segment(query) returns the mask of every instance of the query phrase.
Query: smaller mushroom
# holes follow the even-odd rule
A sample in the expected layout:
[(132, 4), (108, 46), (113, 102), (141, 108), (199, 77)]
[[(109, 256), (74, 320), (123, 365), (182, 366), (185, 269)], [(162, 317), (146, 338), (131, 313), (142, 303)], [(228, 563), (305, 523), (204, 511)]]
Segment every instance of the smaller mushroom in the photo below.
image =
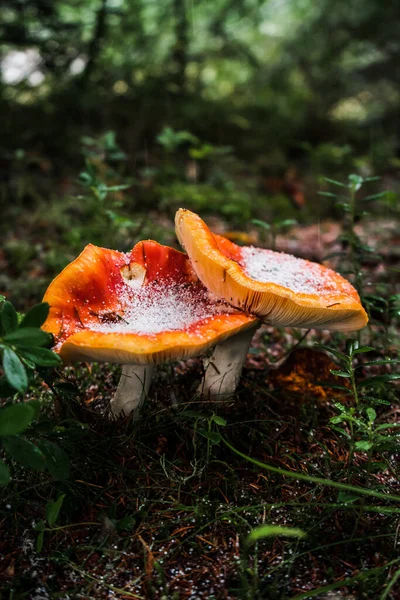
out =
[(222, 301), (215, 299), (198, 279), (187, 256), (180, 252), (150, 240), (140, 242), (127, 254), (90, 245), (51, 283), (43, 299), (50, 304), (50, 312), (43, 328), (55, 336), (55, 349), (66, 362), (80, 361), (117, 363), (122, 365), (121, 379), (110, 407), (113, 417), (134, 413), (135, 418), (150, 387), (154, 366), (168, 361), (184, 359), (201, 354), (218, 342), (253, 326), (257, 319), (234, 309)]
[[(324, 329), (346, 331), (358, 330), (366, 325), (368, 318), (355, 289), (346, 279), (325, 266), (287, 254), (250, 246), (240, 247), (222, 236), (212, 233), (203, 220), (191, 211), (180, 209), (175, 218), (177, 237), (191, 260), (195, 272), (206, 287), (217, 296), (233, 306), (257, 317), (262, 321), (277, 326)], [(214, 396), (231, 395), (235, 390), (251, 339), (250, 332), (245, 340), (231, 338), (216, 348), (208, 366), (201, 390), (204, 395)], [(225, 364), (232, 360), (235, 356), (235, 373), (225, 378)]]

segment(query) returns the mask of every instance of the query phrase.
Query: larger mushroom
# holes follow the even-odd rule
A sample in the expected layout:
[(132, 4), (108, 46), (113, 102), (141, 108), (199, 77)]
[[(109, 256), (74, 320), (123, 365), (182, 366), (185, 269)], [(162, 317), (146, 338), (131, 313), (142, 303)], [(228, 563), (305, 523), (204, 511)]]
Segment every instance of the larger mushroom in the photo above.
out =
[(188, 358), (202, 353), (218, 342), (254, 326), (256, 319), (234, 309), (222, 301), (215, 299), (198, 279), (187, 256), (181, 252), (149, 240), (138, 243), (129, 254), (88, 245), (76, 260), (69, 264), (50, 285), (43, 299), (50, 304), (50, 312), (43, 328), (55, 336), (55, 349), (64, 361), (108, 362), (122, 364), (122, 376), (115, 396), (111, 403), (111, 411), (114, 416), (136, 414), (150, 386), (154, 365), (169, 361)]
[[(178, 239), (190, 258), (194, 269), (199, 278), (210, 291), (233, 306), (256, 316), (263, 322), (278, 326), (284, 326), (349, 331), (360, 329), (366, 325), (368, 318), (355, 289), (346, 279), (325, 266), (287, 254), (256, 247), (241, 247), (223, 237), (212, 232), (197, 214), (181, 208), (176, 215), (176, 231)], [(223, 380), (226, 357), (236, 351), (233, 344), (241, 346), (242, 361), (237, 361), (237, 369), (241, 370), (250, 341), (249, 336), (245, 343), (232, 338), (217, 347), (208, 367), (202, 386), (202, 394), (210, 396), (231, 395), (240, 376), (240, 372), (231, 377)]]

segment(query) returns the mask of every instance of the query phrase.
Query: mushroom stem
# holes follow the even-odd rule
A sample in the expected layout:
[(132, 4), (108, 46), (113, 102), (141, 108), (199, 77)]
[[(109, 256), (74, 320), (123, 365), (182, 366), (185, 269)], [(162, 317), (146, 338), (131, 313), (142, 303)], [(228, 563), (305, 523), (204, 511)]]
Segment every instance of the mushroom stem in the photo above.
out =
[(251, 341), (259, 324), (258, 322), (256, 325), (229, 338), (216, 346), (210, 359), (205, 360), (206, 373), (197, 391), (203, 396), (212, 399), (225, 400), (231, 398), (234, 394), (238, 385)]
[(121, 376), (114, 398), (111, 400), (110, 407), (111, 416), (115, 418), (122, 416), (132, 415), (133, 420), (139, 419), (139, 411), (149, 390), (154, 370), (154, 366), (150, 365), (143, 366), (130, 364), (128, 365), (123, 365)]

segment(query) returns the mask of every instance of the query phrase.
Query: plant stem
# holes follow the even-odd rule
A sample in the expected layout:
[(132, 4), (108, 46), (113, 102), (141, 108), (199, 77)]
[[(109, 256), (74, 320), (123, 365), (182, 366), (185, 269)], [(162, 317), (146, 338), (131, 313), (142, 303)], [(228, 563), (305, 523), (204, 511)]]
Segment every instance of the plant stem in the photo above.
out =
[(400, 496), (378, 492), (365, 488), (318, 477), (306, 475), (297, 471), (290, 471), (286, 469), (282, 469), (262, 462), (247, 455), (234, 448), (230, 443), (221, 436), (222, 441), (226, 444), (226, 446), (239, 456), (261, 468), (288, 477), (330, 487), (378, 498), (389, 502), (390, 500), (398, 502), (400, 501)]

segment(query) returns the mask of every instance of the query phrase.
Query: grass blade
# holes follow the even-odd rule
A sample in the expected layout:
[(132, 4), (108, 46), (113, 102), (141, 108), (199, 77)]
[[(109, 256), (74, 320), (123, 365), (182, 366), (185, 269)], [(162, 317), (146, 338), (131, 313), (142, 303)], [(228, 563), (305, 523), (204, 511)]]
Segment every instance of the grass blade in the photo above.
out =
[(342, 587), (346, 587), (358, 582), (359, 580), (366, 579), (371, 576), (379, 573), (393, 564), (400, 562), (400, 559), (396, 559), (389, 562), (385, 565), (381, 567), (372, 568), (372, 569), (364, 571), (352, 577), (349, 577), (339, 581), (300, 594), (293, 597), (292, 596), (292, 600), (305, 600), (311, 597), (319, 596), (328, 592), (332, 590), (338, 589)]
[(241, 452), (232, 446), (226, 439), (221, 436), (221, 440), (225, 443), (226, 446), (239, 456), (261, 468), (288, 477), (309, 482), (310, 483), (322, 485), (327, 487), (331, 487), (364, 495), (381, 499), (387, 501), (391, 500), (392, 501), (400, 502), (400, 496), (386, 494), (368, 489), (318, 477), (310, 476), (297, 472), (293, 472), (288, 470), (275, 467), (253, 458)]

